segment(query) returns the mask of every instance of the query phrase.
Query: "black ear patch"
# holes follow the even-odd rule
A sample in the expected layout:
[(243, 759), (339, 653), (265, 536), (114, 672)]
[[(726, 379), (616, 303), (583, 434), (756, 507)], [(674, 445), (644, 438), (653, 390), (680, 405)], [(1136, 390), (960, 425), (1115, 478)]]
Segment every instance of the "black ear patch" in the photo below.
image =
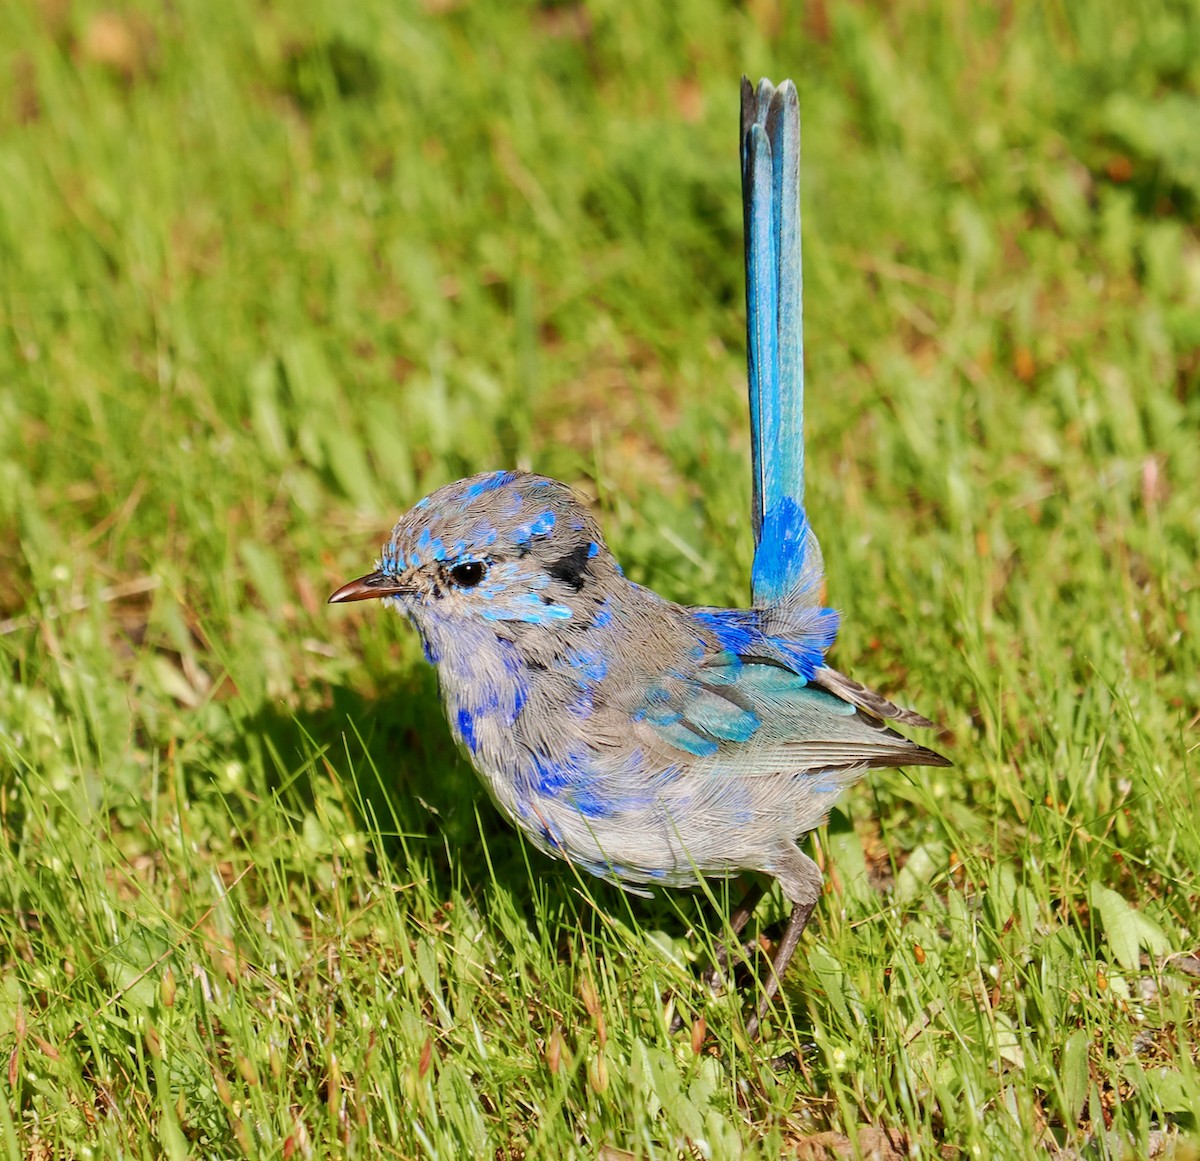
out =
[(546, 572), (551, 576), (563, 582), (577, 592), (582, 588), (589, 560), (589, 545), (585, 542), (576, 546), (572, 551), (546, 566)]

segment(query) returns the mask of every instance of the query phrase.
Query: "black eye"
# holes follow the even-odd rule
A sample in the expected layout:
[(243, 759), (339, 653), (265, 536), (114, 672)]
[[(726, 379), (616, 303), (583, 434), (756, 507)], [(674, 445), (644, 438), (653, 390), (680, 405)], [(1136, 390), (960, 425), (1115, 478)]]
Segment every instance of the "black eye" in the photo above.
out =
[(473, 588), (481, 582), (486, 572), (486, 566), (484, 562), (478, 561), (471, 561), (458, 564), (450, 568), (450, 576), (460, 588)]

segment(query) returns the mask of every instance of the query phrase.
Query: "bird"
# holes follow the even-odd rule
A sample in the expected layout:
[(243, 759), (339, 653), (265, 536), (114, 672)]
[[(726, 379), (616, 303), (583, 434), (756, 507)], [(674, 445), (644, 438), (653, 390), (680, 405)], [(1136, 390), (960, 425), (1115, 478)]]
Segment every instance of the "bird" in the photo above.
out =
[(934, 723), (844, 675), (825, 661), (839, 629), (839, 613), (824, 604), (823, 558), (804, 506), (802, 286), (799, 187), (799, 101), (793, 81), (752, 83), (742, 77), (740, 122), (754, 534), (750, 608), (687, 607), (627, 578), (588, 508), (570, 486), (521, 469), (488, 471), (444, 485), (418, 501), (395, 525), (372, 572), (345, 583), (328, 598), (332, 604), (377, 598), (411, 621), (436, 672), (448, 724), (501, 813), (539, 850), (638, 894), (657, 887), (696, 887), (704, 878), (760, 875), (728, 920), (739, 935), (762, 894), (761, 875), (775, 879), (792, 909), (746, 1031), (755, 1037), (822, 891), (822, 872), (798, 841), (823, 823), (840, 792), (871, 768), (951, 765), (944, 756), (902, 735), (886, 723), (930, 729)]

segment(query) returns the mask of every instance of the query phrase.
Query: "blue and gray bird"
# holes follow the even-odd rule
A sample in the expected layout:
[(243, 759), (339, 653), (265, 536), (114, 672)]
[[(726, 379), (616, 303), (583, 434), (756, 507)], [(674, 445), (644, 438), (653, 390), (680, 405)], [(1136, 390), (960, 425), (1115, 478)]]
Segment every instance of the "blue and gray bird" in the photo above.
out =
[[(396, 524), (374, 571), (339, 588), (330, 602), (381, 599), (412, 621), (437, 672), (448, 723), (500, 809), (541, 850), (627, 888), (696, 885), (703, 876), (730, 877), (748, 870), (774, 877), (793, 907), (750, 1031), (767, 1008), (821, 892), (822, 873), (797, 841), (824, 821), (839, 792), (870, 768), (950, 763), (886, 726), (885, 720), (926, 728), (931, 722), (840, 674), (824, 661), (838, 629), (838, 614), (823, 605), (823, 562), (803, 504), (802, 360), (798, 102), (794, 84), (743, 83), (741, 129), (755, 537), (751, 609), (676, 605), (626, 578), (590, 513), (565, 484), (519, 470), (490, 472), (448, 484), (421, 500)], [(745, 925), (762, 890), (753, 890), (729, 921), (736, 934)]]

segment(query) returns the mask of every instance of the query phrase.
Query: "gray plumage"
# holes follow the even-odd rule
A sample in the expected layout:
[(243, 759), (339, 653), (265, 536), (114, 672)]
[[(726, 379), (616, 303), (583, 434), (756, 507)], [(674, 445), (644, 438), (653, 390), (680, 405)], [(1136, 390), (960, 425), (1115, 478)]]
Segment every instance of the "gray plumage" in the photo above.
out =
[(877, 714), (916, 716), (826, 667), (822, 658), (836, 628), (836, 615), (806, 599), (781, 610), (686, 608), (626, 579), (590, 514), (565, 485), (545, 477), (506, 471), (475, 476), (438, 489), (398, 521), (375, 572), (340, 589), (333, 601), (379, 597), (413, 622), (436, 669), (448, 721), (499, 808), (538, 848), (625, 887), (694, 885), (702, 875), (726, 876), (750, 869), (777, 877), (788, 899), (812, 909), (822, 880), (796, 840), (822, 823), (841, 789), (872, 767), (948, 764), (945, 758), (889, 729)]

